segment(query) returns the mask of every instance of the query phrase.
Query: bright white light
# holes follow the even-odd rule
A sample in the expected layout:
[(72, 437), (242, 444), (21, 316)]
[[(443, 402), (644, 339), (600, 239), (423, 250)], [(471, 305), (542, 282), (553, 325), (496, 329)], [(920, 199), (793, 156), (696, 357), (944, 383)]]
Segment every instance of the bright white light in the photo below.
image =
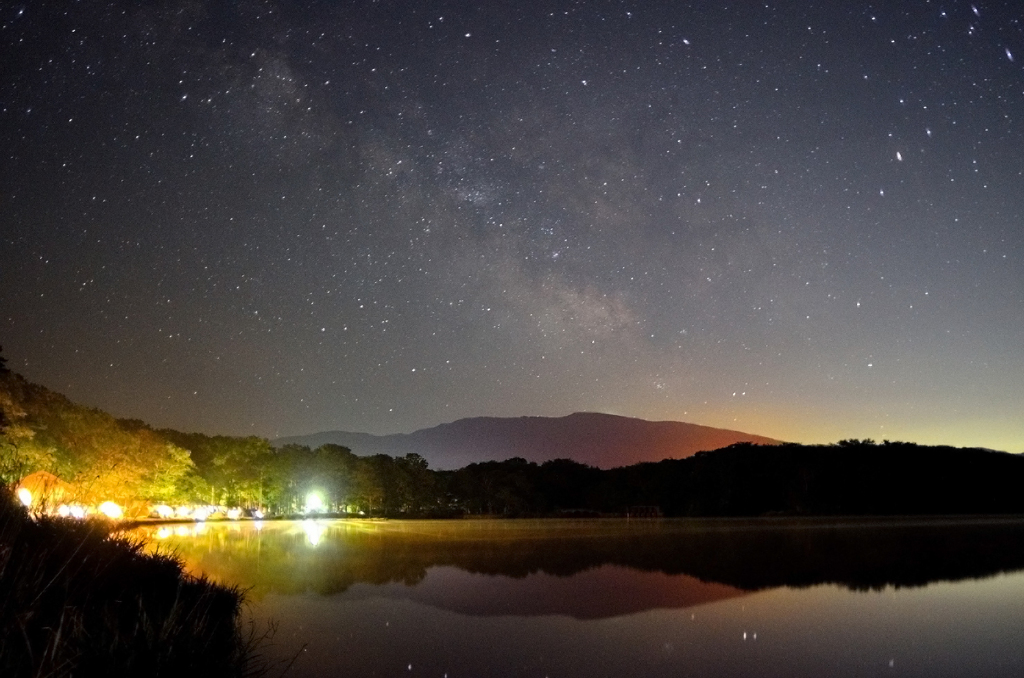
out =
[(191, 513), (192, 509), (188, 506), (183, 505), (178, 507), (176, 512), (178, 516), (184, 517), (188, 517)]
[(258, 510), (254, 510), (253, 515), (256, 519), (260, 520), (264, 518), (264, 514), (261, 510), (257, 509)]
[(170, 527), (164, 526), (158, 529), (156, 533), (156, 538), (161, 539), (165, 539), (171, 536), (174, 532)]
[(324, 505), (322, 497), (317, 492), (310, 492), (306, 497), (306, 503), (304, 511), (307, 513), (317, 513), (322, 512)]
[(159, 505), (155, 507), (155, 511), (159, 517), (165, 519), (169, 518), (174, 515), (174, 510), (170, 506), (164, 505)]
[(65, 518), (70, 516), (71, 511), (69, 506), (63, 504), (58, 507), (57, 513), (59, 517)]
[(313, 546), (317, 546), (320, 542), (326, 529), (317, 522), (306, 520), (308, 521), (303, 521), (303, 527), (306, 533), (309, 543)]
[(241, 515), (241, 509), (237, 508), (232, 508), (227, 511), (227, 517), (232, 520), (238, 520)]
[(76, 505), (69, 506), (69, 510), (71, 517), (78, 519), (84, 518), (86, 514), (85, 510), (82, 506)]
[(193, 518), (198, 521), (205, 521), (210, 513), (209, 509), (206, 507), (198, 507), (192, 514)]
[(32, 498), (31, 493), (27, 488), (22, 487), (17, 490), (17, 495), (20, 502), (25, 506), (30, 506), (32, 502)]
[(98, 508), (99, 511), (110, 518), (114, 519), (118, 519), (123, 516), (123, 512), (120, 506), (111, 501), (105, 501)]

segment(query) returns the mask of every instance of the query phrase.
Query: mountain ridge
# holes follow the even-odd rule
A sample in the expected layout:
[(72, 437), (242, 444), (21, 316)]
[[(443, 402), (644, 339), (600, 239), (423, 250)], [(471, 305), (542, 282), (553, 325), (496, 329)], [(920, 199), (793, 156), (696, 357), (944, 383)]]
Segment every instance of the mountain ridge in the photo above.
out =
[(702, 451), (717, 449), (741, 442), (774, 445), (782, 442), (764, 436), (676, 421), (657, 421), (593, 412), (577, 412), (561, 417), (524, 416), (516, 417), (477, 417), (465, 418), (408, 433), (381, 435), (343, 431), (327, 431), (305, 435), (281, 437), (272, 441), (275, 446), (298, 444), (315, 448), (325, 444), (343, 445), (359, 455), (378, 454), (397, 456), (413, 453), (422, 455), (434, 469), (454, 469), (473, 463), (519, 457), (535, 462), (566, 458), (600, 468), (613, 468), (643, 462), (656, 462), (671, 458), (685, 458)]

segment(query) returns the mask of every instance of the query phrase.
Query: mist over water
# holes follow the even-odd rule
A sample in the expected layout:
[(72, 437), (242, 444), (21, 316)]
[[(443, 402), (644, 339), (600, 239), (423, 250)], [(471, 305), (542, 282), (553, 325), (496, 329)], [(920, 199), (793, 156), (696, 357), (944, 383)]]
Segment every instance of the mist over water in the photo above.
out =
[(297, 656), (292, 675), (605, 676), (652, 675), (746, 676), (845, 675), (1012, 676), (1024, 669), (1019, 629), (1024, 626), (1024, 520), (996, 519), (889, 521), (760, 520), (430, 521), (307, 521), (142, 527), (158, 548), (174, 548), (194, 571), (249, 588), (256, 624), (276, 623), (278, 630), (265, 652), (283, 662)]

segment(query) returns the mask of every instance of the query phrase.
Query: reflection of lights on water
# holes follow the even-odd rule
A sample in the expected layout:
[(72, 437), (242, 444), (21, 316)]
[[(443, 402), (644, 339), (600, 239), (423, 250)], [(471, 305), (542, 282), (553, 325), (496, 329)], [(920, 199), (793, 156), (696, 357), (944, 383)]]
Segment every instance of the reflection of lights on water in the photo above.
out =
[(98, 508), (99, 511), (108, 517), (114, 519), (122, 518), (123, 512), (120, 506), (111, 501), (105, 501)]
[(314, 521), (303, 521), (303, 528), (309, 542), (312, 546), (317, 546), (320, 542), (325, 532), (325, 527)]
[(253, 524), (254, 528), (258, 531), (262, 530), (263, 528), (263, 523), (260, 521), (255, 521)]
[(17, 495), (20, 502), (25, 506), (30, 506), (32, 502), (32, 497), (31, 493), (27, 488), (22, 487), (17, 490)]
[(190, 536), (191, 532), (190, 528), (186, 526), (179, 526), (174, 530), (175, 535), (181, 537), (185, 537)]
[(165, 526), (158, 528), (155, 535), (157, 539), (165, 539), (173, 535), (174, 531), (170, 528)]

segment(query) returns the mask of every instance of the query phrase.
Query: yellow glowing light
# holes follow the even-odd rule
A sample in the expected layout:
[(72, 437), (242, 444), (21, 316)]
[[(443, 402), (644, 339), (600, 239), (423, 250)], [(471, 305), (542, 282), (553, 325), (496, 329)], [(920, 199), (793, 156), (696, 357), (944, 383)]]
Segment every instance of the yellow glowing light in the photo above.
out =
[(164, 505), (157, 505), (154, 510), (159, 517), (165, 519), (169, 518), (174, 515), (174, 510), (170, 506)]
[(85, 517), (86, 513), (84, 508), (78, 505), (73, 505), (69, 507), (69, 512), (72, 518), (81, 519)]
[(187, 517), (191, 514), (192, 510), (189, 506), (182, 505), (178, 507), (176, 512), (179, 516), (183, 517)]
[(322, 511), (324, 507), (324, 503), (322, 498), (317, 492), (310, 492), (306, 497), (305, 513), (317, 513)]
[(159, 528), (156, 533), (156, 537), (159, 539), (165, 539), (173, 535), (173, 530), (169, 527), (164, 526)]
[(30, 506), (32, 502), (32, 497), (31, 493), (27, 488), (22, 487), (17, 490), (17, 495), (20, 502), (25, 506)]
[(105, 501), (98, 508), (99, 512), (100, 512), (112, 519), (118, 519), (123, 516), (123, 512), (120, 506), (111, 501)]
[(199, 507), (192, 513), (192, 517), (198, 521), (205, 521), (208, 517), (211, 511), (206, 507)]
[(60, 517), (65, 518), (70, 516), (71, 512), (70, 507), (66, 505), (62, 504), (58, 508), (57, 512)]

